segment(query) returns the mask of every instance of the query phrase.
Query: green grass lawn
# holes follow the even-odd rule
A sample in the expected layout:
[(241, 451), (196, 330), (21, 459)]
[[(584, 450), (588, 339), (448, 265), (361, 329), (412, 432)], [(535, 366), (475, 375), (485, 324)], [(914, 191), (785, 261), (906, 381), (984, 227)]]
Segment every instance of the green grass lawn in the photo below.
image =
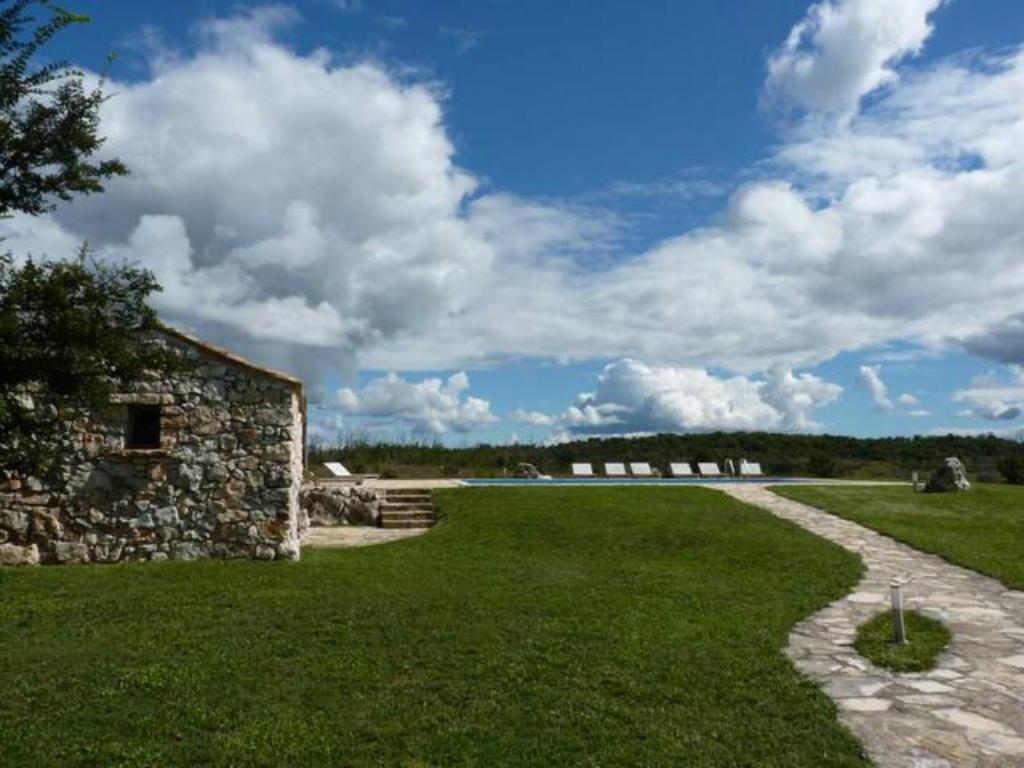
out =
[(444, 520), (425, 537), (367, 549), (305, 552), (300, 563), (213, 562), (60, 567), (0, 572), (0, 762), (5, 766), (279, 766), (720, 766), (781, 767), (868, 766), (856, 741), (836, 723), (832, 702), (791, 667), (781, 652), (792, 624), (849, 591), (862, 574), (856, 557), (789, 524), (710, 490), (637, 488), (473, 489), (439, 493)]
[(905, 542), (918, 549), (937, 554), (952, 562), (994, 577), (1013, 588), (1024, 590), (1024, 487), (1000, 485), (975, 485), (970, 492), (943, 494), (914, 493), (908, 486), (871, 487), (837, 486), (789, 486), (772, 487), (773, 492), (854, 521)]
[(859, 653), (877, 665), (898, 672), (921, 672), (934, 668), (937, 657), (948, 646), (952, 635), (942, 622), (913, 611), (904, 611), (904, 625), (906, 632), (906, 642), (898, 645), (894, 641), (894, 625), (891, 611), (880, 613), (859, 627), (855, 647)]

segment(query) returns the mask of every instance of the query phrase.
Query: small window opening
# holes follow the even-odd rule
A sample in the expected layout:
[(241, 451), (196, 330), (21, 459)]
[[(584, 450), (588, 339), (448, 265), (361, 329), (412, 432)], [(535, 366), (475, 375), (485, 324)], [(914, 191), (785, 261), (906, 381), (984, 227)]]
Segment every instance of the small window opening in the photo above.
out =
[(160, 445), (160, 420), (161, 410), (159, 405), (129, 405), (126, 449), (158, 449)]

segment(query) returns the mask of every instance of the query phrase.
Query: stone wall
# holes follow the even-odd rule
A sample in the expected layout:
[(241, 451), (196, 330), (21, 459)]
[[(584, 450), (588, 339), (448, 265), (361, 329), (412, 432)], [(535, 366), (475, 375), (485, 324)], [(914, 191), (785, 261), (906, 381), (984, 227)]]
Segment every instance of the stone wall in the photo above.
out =
[(319, 526), (358, 525), (379, 525), (381, 516), (380, 510), (384, 495), (384, 490), (358, 486), (338, 485), (312, 485), (303, 488), (301, 498), (302, 510), (310, 525)]
[[(20, 477), (8, 472), (0, 473), (0, 563), (29, 562), (57, 563), (238, 557), (266, 559), (298, 559), (302, 513), (299, 504), (303, 464), (304, 417), (301, 384), (290, 378), (262, 370), (220, 351), (170, 331), (151, 340), (173, 348), (185, 363), (178, 372), (145, 378), (128, 392), (119, 393), (102, 412), (53, 414), (67, 423), (54, 468), (44, 477)], [(129, 408), (134, 405), (160, 405), (160, 448), (135, 450), (125, 448)], [(53, 409), (37, 396), (35, 407)]]

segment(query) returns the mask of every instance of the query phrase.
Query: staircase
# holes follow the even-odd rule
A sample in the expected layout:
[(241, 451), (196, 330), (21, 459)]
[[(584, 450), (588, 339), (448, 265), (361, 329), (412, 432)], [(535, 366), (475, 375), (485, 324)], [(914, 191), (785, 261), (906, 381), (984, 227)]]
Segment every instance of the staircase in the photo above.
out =
[(405, 488), (401, 489), (387, 489), (380, 506), (381, 520), (381, 527), (395, 529), (428, 528), (434, 525), (436, 518), (436, 511), (431, 499), (431, 489)]

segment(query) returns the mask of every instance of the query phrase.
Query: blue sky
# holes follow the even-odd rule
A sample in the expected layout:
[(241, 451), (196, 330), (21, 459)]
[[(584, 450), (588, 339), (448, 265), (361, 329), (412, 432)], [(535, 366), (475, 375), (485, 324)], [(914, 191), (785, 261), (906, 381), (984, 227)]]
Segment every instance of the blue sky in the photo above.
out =
[(322, 0), (272, 5), (186, 0), (172, 4), (80, 1), (71, 6), (94, 17), (90, 25), (62, 34), (51, 51), (93, 71), (116, 49), (103, 128), (134, 174), (99, 198), (74, 203), (41, 220), (3, 223), (14, 249), (55, 257), (86, 237), (104, 258), (137, 260), (155, 270), (166, 288), (157, 305), (168, 320), (302, 375), (316, 401), (314, 425), (322, 436), (358, 428), (458, 443), (637, 432), (751, 428), (877, 435), (979, 430), (1018, 433), (1024, 401), (1024, 321), (1017, 298), (1024, 287), (1024, 229), (1017, 183), (1023, 171), (1024, 6), (1010, 0), (803, 1), (667, 2), (403, 2), (399, 0)]

